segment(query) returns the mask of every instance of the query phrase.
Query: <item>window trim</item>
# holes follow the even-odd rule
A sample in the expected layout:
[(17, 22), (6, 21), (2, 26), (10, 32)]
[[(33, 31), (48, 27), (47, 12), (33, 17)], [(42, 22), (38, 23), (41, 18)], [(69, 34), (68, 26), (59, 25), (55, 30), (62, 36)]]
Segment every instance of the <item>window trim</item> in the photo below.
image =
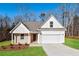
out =
[(53, 21), (50, 21), (50, 24), (53, 24)]
[(24, 34), (21, 34), (21, 39), (24, 39)]
[(54, 27), (53, 26), (53, 21), (50, 21), (50, 28)]
[(53, 26), (54, 25), (50, 25), (51, 29)]

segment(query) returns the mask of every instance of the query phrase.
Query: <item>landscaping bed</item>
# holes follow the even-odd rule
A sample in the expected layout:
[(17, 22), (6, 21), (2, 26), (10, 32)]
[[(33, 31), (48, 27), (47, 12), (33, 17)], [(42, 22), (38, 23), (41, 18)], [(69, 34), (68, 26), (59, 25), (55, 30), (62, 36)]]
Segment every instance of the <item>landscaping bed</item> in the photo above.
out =
[(0, 46), (0, 51), (5, 51), (9, 50), (7, 51), (14, 50), (20, 50), (26, 48), (28, 48), (29, 45), (27, 44), (19, 44), (15, 45), (11, 44), (10, 45), (4, 46)]
[(4, 42), (0, 42), (0, 56), (47, 56), (47, 55), (41, 46), (37, 46), (39, 47), (35, 46), (37, 47), (29, 47), (29, 45), (27, 44), (21, 45), (23, 44), (13, 45), (9, 42), (11, 41), (2, 41)]
[(3, 50), (5, 51), (0, 51), (0, 56), (47, 56), (47, 55), (43, 49), (42, 47), (29, 47), (24, 49), (18, 50), (7, 51)]

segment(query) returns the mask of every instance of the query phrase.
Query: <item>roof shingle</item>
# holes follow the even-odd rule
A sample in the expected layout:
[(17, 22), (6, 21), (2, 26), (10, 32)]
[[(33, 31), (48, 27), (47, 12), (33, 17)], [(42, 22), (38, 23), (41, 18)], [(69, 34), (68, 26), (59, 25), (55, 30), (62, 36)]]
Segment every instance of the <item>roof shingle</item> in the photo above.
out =
[(31, 22), (23, 22), (26, 27), (28, 27), (29, 30), (34, 31), (40, 28), (43, 23), (44, 22), (35, 22), (31, 21), (33, 22), (29, 21)]

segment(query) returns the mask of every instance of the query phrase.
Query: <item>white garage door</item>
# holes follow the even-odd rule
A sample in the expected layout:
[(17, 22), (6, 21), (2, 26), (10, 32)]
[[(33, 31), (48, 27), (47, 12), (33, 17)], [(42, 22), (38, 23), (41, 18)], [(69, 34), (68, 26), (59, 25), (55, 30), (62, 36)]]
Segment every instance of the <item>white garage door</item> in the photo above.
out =
[(63, 43), (64, 41), (64, 35), (62, 34), (42, 34), (41, 37), (42, 41), (41, 39), (41, 43)]

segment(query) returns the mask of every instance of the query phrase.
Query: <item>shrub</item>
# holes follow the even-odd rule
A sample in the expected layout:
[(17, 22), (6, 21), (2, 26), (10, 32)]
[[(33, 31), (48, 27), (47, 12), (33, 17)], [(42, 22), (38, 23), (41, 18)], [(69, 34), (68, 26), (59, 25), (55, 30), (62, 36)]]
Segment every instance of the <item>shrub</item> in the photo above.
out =
[(28, 45), (26, 42), (25, 45)]
[(14, 46), (9, 47), (13, 49), (16, 47)]
[(19, 43), (18, 45), (20, 46), (23, 45)]
[(13, 46), (13, 44), (10, 44), (10, 46)]
[(4, 46), (0, 46), (4, 49), (6, 49), (6, 47)]
[(20, 49), (22, 47), (19, 46), (18, 48)]

